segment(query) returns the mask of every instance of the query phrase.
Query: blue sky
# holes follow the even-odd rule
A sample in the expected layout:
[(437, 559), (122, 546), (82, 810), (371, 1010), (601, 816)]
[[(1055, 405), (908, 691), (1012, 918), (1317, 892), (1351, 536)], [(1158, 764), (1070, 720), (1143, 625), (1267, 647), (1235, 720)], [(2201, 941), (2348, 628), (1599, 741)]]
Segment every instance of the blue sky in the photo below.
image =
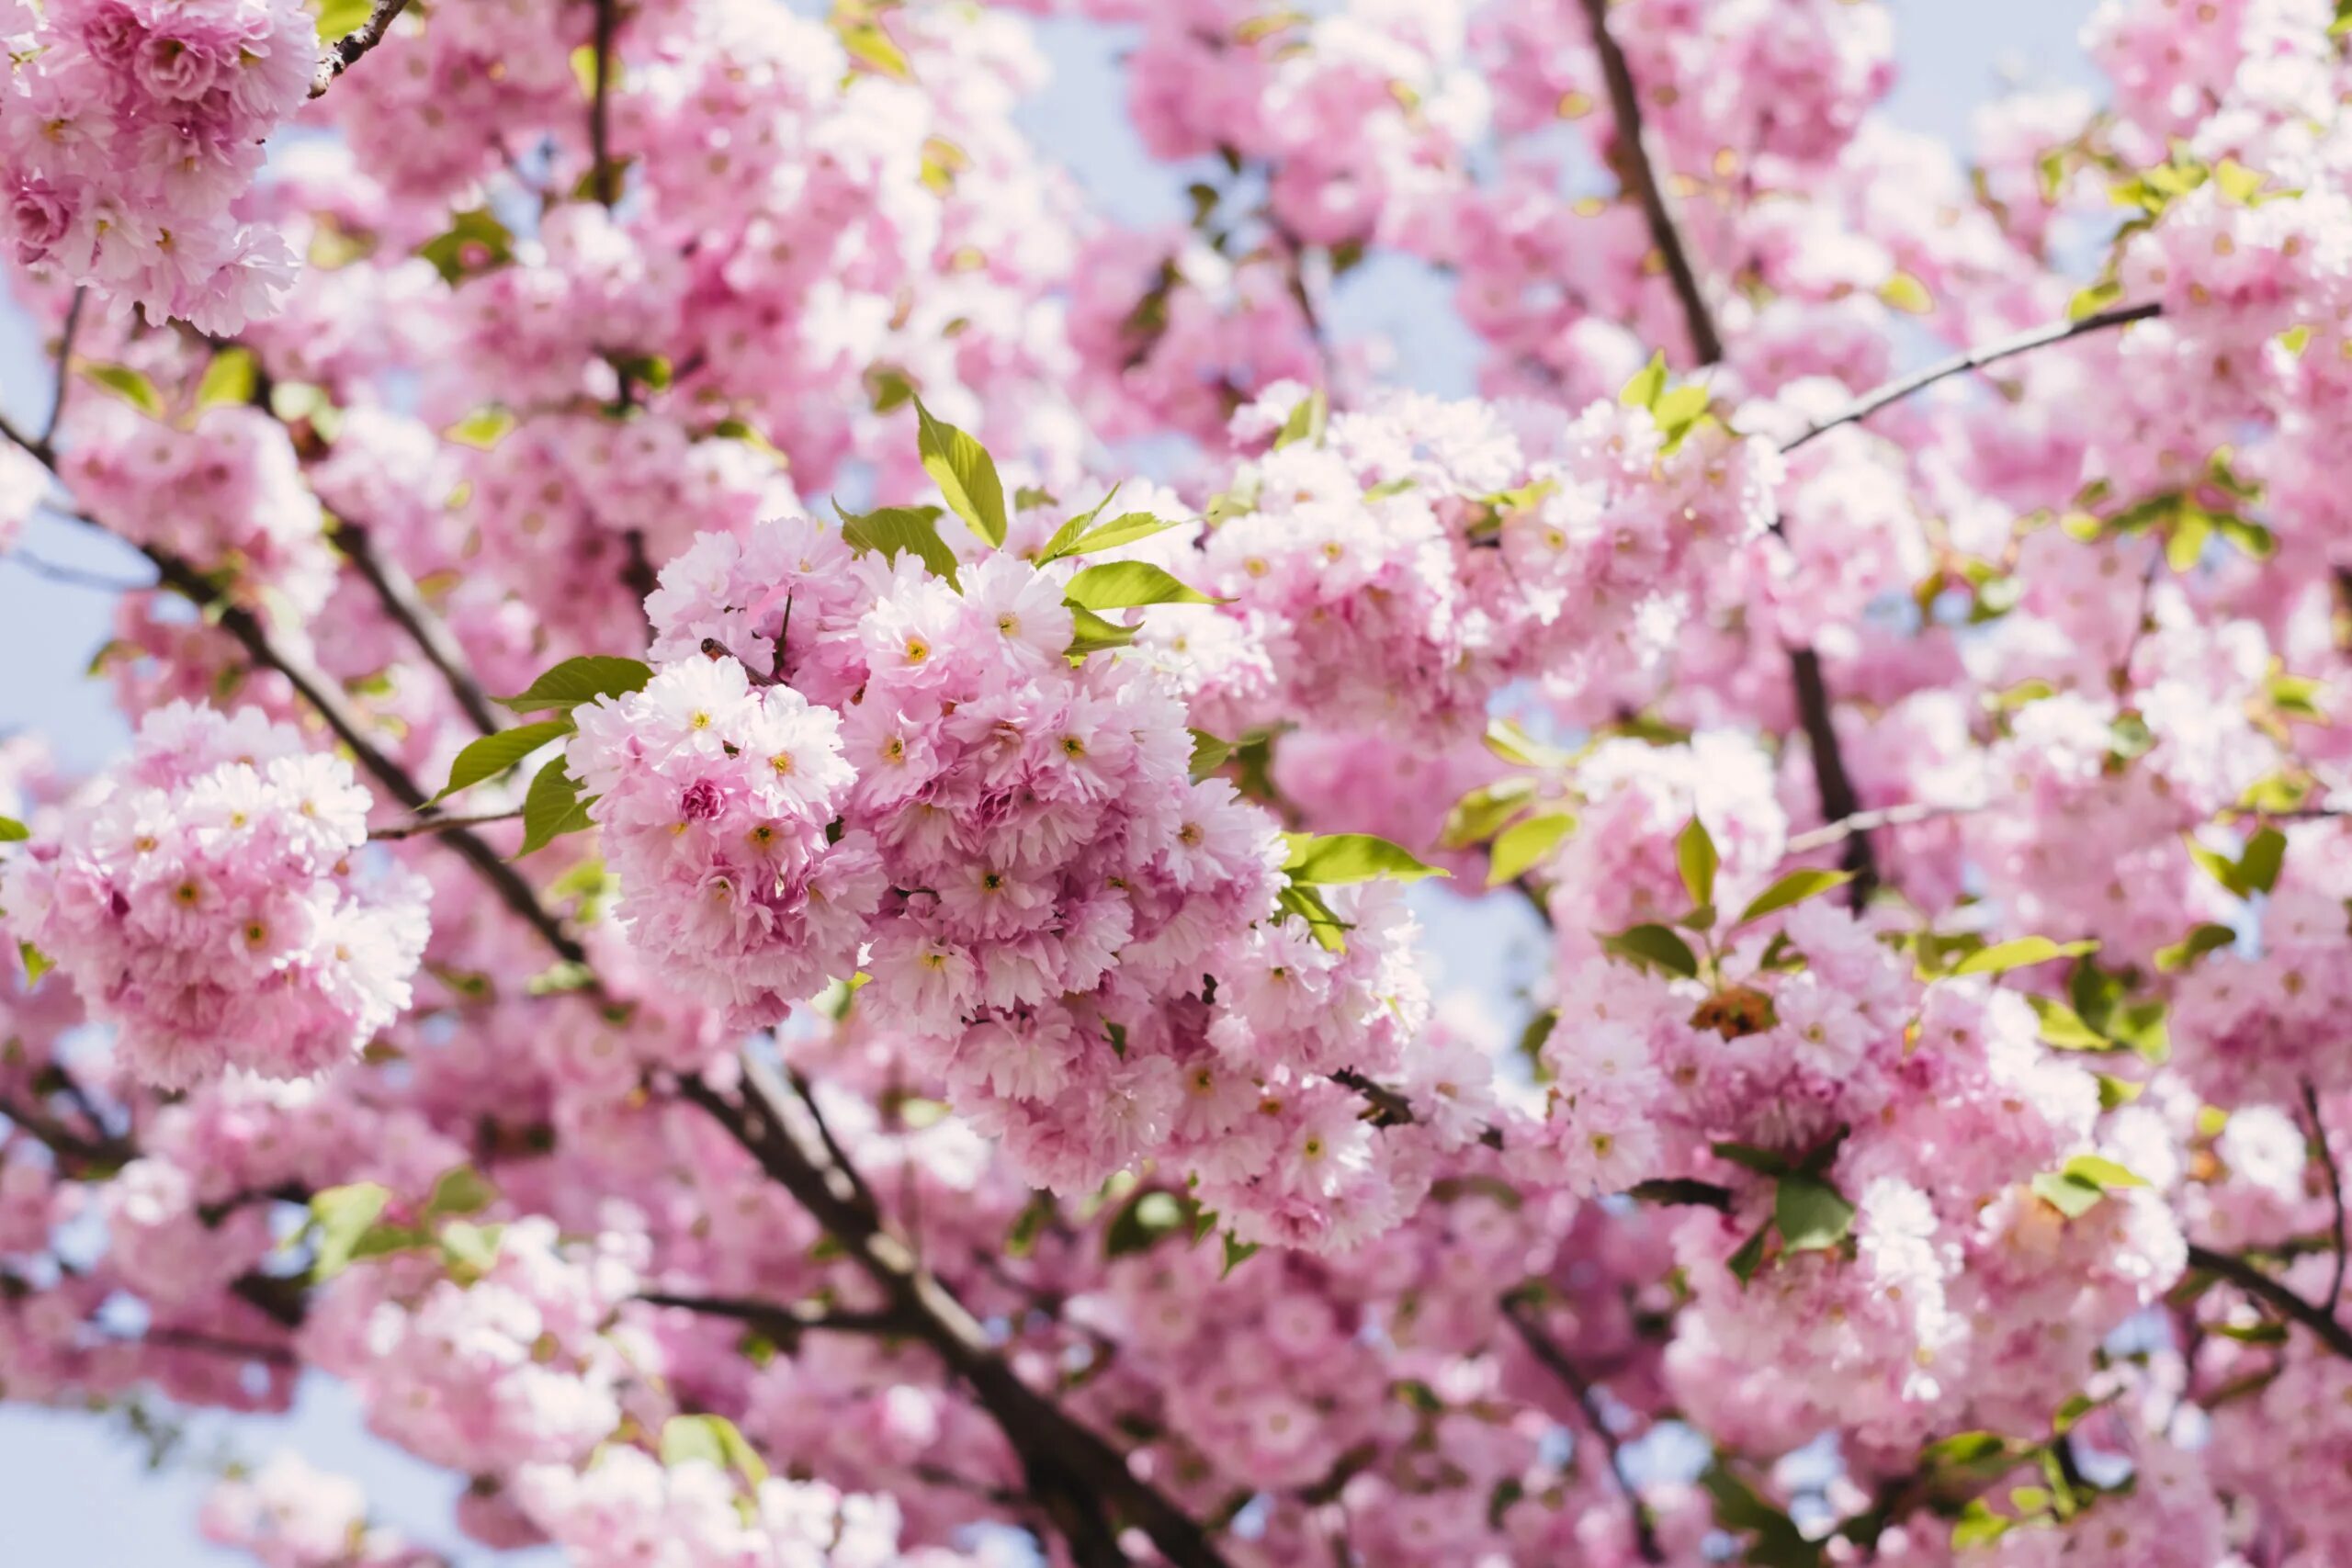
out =
[[(119, 1424), (82, 1414), (0, 1406), (0, 1568), (194, 1568), (245, 1561), (197, 1544), (192, 1522), (209, 1479), (194, 1465), (149, 1473), (142, 1447)], [(2075, 39), (2091, 0), (1894, 0), (1903, 73), (1892, 110), (1903, 124), (1944, 136), (1963, 135), (1970, 109), (2011, 77), (2038, 85), (2091, 80)], [(85, 665), (107, 636), (110, 594), (48, 581), (0, 557), (0, 732), (43, 732), (62, 761), (78, 770), (104, 763), (128, 733)], [(1150, 164), (1119, 114), (1119, 88), (1110, 62), (1116, 40), (1087, 24), (1053, 23), (1042, 29), (1058, 75), (1028, 118), (1037, 145), (1062, 160), (1105, 209), (1128, 220), (1182, 215), (1182, 178)], [(312, 1379), (293, 1417), (263, 1421), (198, 1420), (186, 1451), (203, 1455), (224, 1442), (251, 1461), (289, 1445), (321, 1466), (361, 1478), (380, 1514), (429, 1542), (454, 1542), (447, 1514), (458, 1483), (365, 1436), (354, 1403), (338, 1384)], [(1451, 323), (1444, 284), (1403, 266), (1370, 267), (1351, 277), (1332, 307), (1333, 328), (1346, 338), (1385, 334), (1397, 344), (1399, 378), (1438, 392), (1465, 391), (1474, 355), (1463, 332)], [(49, 373), (24, 317), (0, 299), (0, 406), (20, 423), (38, 423), (49, 400)], [(72, 529), (35, 526), (26, 543), (44, 559), (124, 580), (144, 580), (143, 563), (128, 550)], [(1471, 939), (1468, 923), (1431, 914), (1431, 939), (1443, 986), (1502, 982), (1491, 942)]]

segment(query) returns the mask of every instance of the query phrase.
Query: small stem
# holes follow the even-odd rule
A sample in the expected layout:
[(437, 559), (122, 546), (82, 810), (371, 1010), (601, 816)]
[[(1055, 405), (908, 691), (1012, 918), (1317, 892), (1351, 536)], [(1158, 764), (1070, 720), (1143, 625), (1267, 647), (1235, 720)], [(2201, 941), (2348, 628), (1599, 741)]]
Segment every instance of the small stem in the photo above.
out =
[(1856, 834), (1883, 828), (1905, 826), (1950, 816), (1969, 815), (1987, 808), (1987, 802), (1978, 802), (1956, 805), (1917, 802), (1864, 811), (1859, 811), (1826, 826), (1792, 836), (1786, 843), (1784, 852), (1792, 856), (1838, 843)]
[(712, 1298), (653, 1292), (639, 1293), (635, 1299), (646, 1304), (684, 1310), (704, 1315), (741, 1322), (768, 1332), (788, 1347), (802, 1333), (813, 1331), (913, 1336), (917, 1325), (895, 1311), (856, 1312), (827, 1307), (816, 1303), (799, 1303), (788, 1306), (739, 1298)]
[(148, 591), (155, 584), (116, 578), (51, 561), (22, 549), (15, 549), (0, 558), (38, 577), (62, 585), (117, 594)]
[(62, 330), (56, 362), (56, 373), (51, 402), (40, 439), (40, 446), (43, 451), (54, 451), (54, 442), (67, 402), (71, 382), (70, 372), (74, 348), (83, 316), (88, 290), (85, 286), (75, 288)]
[(469, 816), (426, 818), (369, 829), (368, 837), (371, 841), (394, 841), (471, 829), (520, 819), (524, 814), (520, 807), (503, 811)]
[[(1847, 770), (1834, 724), (1831, 704), (1816, 650), (1808, 645), (1789, 651), (1800, 716), (1812, 755), (1823, 815), (1835, 824), (1860, 818), (1860, 805)], [(1854, 875), (1849, 888), (1851, 908), (1860, 909), (1879, 882), (1875, 855), (1865, 826), (1842, 835), (1846, 847), (1840, 863)]]
[(2310, 1123), (2310, 1134), (2326, 1175), (2333, 1210), (2334, 1273), (2324, 1307), (2332, 1315), (2340, 1300), (2346, 1272), (2347, 1252), (2346, 1204), (2341, 1172), (2328, 1142), (2326, 1130), (2322, 1120), (2315, 1086), (2308, 1077), (2301, 1082), (2302, 1103)]

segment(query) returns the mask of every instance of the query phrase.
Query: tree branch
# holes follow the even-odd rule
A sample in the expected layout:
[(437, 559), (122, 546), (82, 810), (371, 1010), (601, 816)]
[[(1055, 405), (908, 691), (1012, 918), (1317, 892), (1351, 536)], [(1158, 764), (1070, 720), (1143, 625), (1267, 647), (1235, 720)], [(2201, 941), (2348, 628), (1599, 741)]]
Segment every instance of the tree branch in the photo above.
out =
[(894, 1312), (851, 1312), (806, 1302), (785, 1305), (737, 1298), (714, 1298), (661, 1292), (642, 1292), (635, 1299), (647, 1304), (684, 1310), (703, 1315), (741, 1322), (766, 1332), (788, 1348), (804, 1332), (823, 1331), (887, 1336), (914, 1336), (918, 1330), (912, 1321)]
[(1837, 844), (1858, 833), (1891, 827), (1905, 826), (1946, 817), (1973, 814), (1987, 807), (1984, 802), (1953, 805), (1916, 802), (1855, 813), (1820, 828), (1792, 836), (1785, 845), (1784, 853), (1793, 855)]
[(524, 814), (521, 807), (503, 811), (469, 816), (425, 817), (409, 822), (371, 829), (368, 836), (373, 841), (395, 841), (521, 819)]
[[(1360, 1094), (1372, 1108), (1372, 1120), (1378, 1125), (1387, 1126), (1413, 1124), (1419, 1119), (1408, 1096), (1370, 1078), (1354, 1068), (1342, 1068), (1329, 1075), (1331, 1080)], [(1505, 1146), (1501, 1130), (1489, 1125), (1481, 1132), (1479, 1142), (1487, 1147), (1498, 1150)]]
[(368, 528), (345, 519), (334, 532), (335, 542), (377, 594), (390, 616), (403, 628), (443, 679), (467, 716), (483, 735), (495, 733), (502, 726), (483, 691), (469, 671), (463, 652), (446, 625), (424, 602), (414, 583), (397, 563), (386, 561), (376, 551)]
[(837, 1165), (812, 1129), (797, 1128), (783, 1111), (791, 1094), (763, 1062), (746, 1054), (741, 1097), (724, 1094), (697, 1076), (680, 1079), (680, 1093), (719, 1122), (817, 1219), (882, 1292), (892, 1314), (905, 1318), (989, 1411), (1023, 1462), (1033, 1490), (1084, 1568), (1123, 1568), (1126, 1561), (1102, 1514), (1107, 1504), (1142, 1530), (1176, 1568), (1226, 1568), (1225, 1560), (1197, 1523), (1131, 1471), (1120, 1451), (1021, 1380), (994, 1347), (982, 1325), (857, 1196), (861, 1184)]
[[(1800, 716), (1813, 760), (1823, 816), (1841, 824), (1861, 818), (1860, 805), (1847, 770), (1834, 724), (1832, 706), (1816, 650), (1809, 645), (1790, 649), (1791, 667)], [(1850, 906), (1860, 909), (1878, 883), (1878, 874), (1873, 850), (1865, 826), (1844, 834), (1845, 848), (1840, 865), (1854, 875), (1849, 889)]]
[(1639, 1556), (1645, 1563), (1662, 1564), (1667, 1561), (1648, 1512), (1628, 1473), (1618, 1439), (1609, 1427), (1596, 1393), (1566, 1353), (1544, 1331), (1524, 1298), (1513, 1293), (1502, 1299), (1501, 1311), (1530, 1351), (1571, 1392), (1587, 1423), (1604, 1451), (1611, 1474), (1626, 1501)]
[(1724, 345), (1681, 234), (1648, 152), (1637, 90), (1628, 62), (1607, 27), (1608, 0), (1581, 0), (1607, 84), (1621, 153), (1620, 171), (1641, 204), (1655, 246), (1661, 252), (1668, 275), (1681, 305), (1696, 358), (1704, 366), (1724, 358)]
[(325, 94), (335, 80), (361, 58), (381, 42), (399, 16), (405, 9), (409, 0), (376, 0), (364, 25), (323, 51), (312, 79), (309, 96), (314, 99)]
[(2046, 325), (1990, 344), (1968, 350), (1866, 393), (1834, 414), (1815, 423), (1781, 447), (1783, 454), (1792, 452), (1832, 429), (1861, 420), (1945, 378), (1990, 365), (2033, 349), (2161, 315), (2163, 307), (2158, 301), (2109, 310), (2075, 321)]
[(87, 298), (87, 286), (75, 288), (62, 330), (56, 361), (56, 374), (51, 406), (40, 437), (40, 447), (44, 452), (54, 452), (54, 441), (65, 410), (71, 384), (70, 373), (73, 353)]
[[(599, 204), (610, 209), (619, 198), (617, 172), (610, 158), (608, 97), (613, 50), (617, 25), (618, 0), (595, 0), (594, 35), (593, 43), (594, 70), (590, 103), (590, 132), (594, 167), (592, 171), (593, 187)], [(627, 401), (627, 378), (624, 375), (624, 401)]]
[(2188, 1248), (2188, 1265), (2224, 1280), (2312, 1333), (2330, 1351), (2352, 1360), (2352, 1333), (2333, 1314), (2301, 1298), (2284, 1284), (2268, 1277), (2242, 1258), (2213, 1251), (2191, 1243)]
[(2311, 1137), (2325, 1172), (2333, 1210), (2334, 1271), (2327, 1295), (2322, 1306), (2332, 1316), (2341, 1298), (2346, 1270), (2347, 1252), (2346, 1205), (2341, 1171), (2328, 1142), (2326, 1131), (2320, 1113), (2317, 1092), (2312, 1080), (2305, 1078), (2301, 1085), (2302, 1103), (2310, 1123)]

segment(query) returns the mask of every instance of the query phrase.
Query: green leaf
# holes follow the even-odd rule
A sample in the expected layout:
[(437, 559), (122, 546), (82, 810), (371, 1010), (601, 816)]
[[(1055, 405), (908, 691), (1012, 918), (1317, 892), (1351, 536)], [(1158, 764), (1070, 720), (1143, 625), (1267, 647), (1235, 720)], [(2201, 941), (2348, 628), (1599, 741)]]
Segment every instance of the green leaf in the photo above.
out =
[(1261, 1244), (1238, 1242), (1228, 1231), (1223, 1236), (1224, 1258), (1220, 1279), (1229, 1277), (1234, 1269), (1260, 1250)]
[(55, 967), (55, 961), (28, 940), (20, 939), (18, 943), (20, 958), (25, 972), (27, 989), (37, 987), (46, 975)]
[(956, 557), (936, 531), (941, 511), (933, 506), (884, 508), (856, 516), (842, 513), (842, 539), (858, 554), (878, 551), (892, 561), (903, 553), (912, 552), (931, 573), (960, 590)]
[(1788, 1249), (1794, 1251), (1821, 1250), (1838, 1247), (1849, 1236), (1857, 1210), (1830, 1183), (1815, 1176), (1793, 1174), (1780, 1179), (1775, 1199), (1775, 1223)]
[(525, 838), (516, 858), (532, 853), (560, 836), (584, 829), (593, 825), (579, 794), (579, 785), (568, 775), (562, 756), (551, 760), (536, 774), (526, 793), (523, 811)]
[(1466, 793), (1450, 810), (1438, 840), (1441, 847), (1451, 849), (1465, 848), (1489, 840), (1533, 804), (1539, 782), (1532, 776), (1521, 775), (1501, 779)]
[(470, 275), (503, 266), (514, 259), (514, 235), (487, 207), (454, 213), (450, 229), (420, 246), (416, 254), (432, 264), (447, 282), (454, 286)]
[(86, 367), (83, 373), (92, 381), (114, 392), (151, 417), (161, 419), (164, 413), (164, 402), (150, 378), (141, 372), (123, 365), (98, 364)]
[(390, 1190), (375, 1182), (363, 1182), (325, 1189), (312, 1195), (309, 1205), (311, 1222), (317, 1233), (312, 1275), (318, 1280), (330, 1280), (347, 1269), (357, 1254), (362, 1238), (373, 1228), (390, 1199)]
[(2092, 1027), (2070, 1007), (2053, 998), (2030, 994), (2026, 998), (2040, 1019), (2040, 1038), (2044, 1043), (2057, 1050), (2103, 1052), (2117, 1049), (2117, 1043)]
[(488, 1272), (495, 1263), (504, 1227), (497, 1224), (482, 1225), (458, 1219), (442, 1226), (438, 1240), (445, 1265), (452, 1278), (468, 1284)]
[(1920, 1457), (1923, 1466), (1970, 1466), (1996, 1459), (2007, 1460), (2012, 1451), (2008, 1439), (1988, 1431), (1970, 1431), (1953, 1435), (1933, 1442), (1923, 1449)]
[(1137, 629), (1120, 625), (1084, 608), (1073, 608), (1073, 638), (1067, 652), (1074, 660), (1097, 651), (1125, 648), (1133, 645)]
[(1576, 826), (1576, 818), (1567, 812), (1555, 810), (1537, 814), (1517, 823), (1501, 832), (1493, 844), (1487, 886), (1493, 888), (1513, 881), (1540, 861)]
[(660, 1439), (660, 1456), (663, 1464), (670, 1467), (695, 1461), (706, 1462), (721, 1471), (734, 1470), (754, 1487), (767, 1479), (769, 1472), (763, 1461), (730, 1420), (714, 1415), (674, 1416), (664, 1422)]
[(1344, 931), (1353, 928), (1350, 923), (1340, 919), (1312, 886), (1293, 886), (1284, 887), (1277, 896), (1278, 907), (1286, 914), (1297, 916), (1307, 924), (1310, 933), (1326, 952), (1345, 952)]
[(2236, 861), (2205, 845), (2192, 837), (2184, 834), (2184, 840), (2193, 863), (2235, 896), (2242, 897), (2249, 897), (2249, 890), (2240, 877)]
[(0, 816), (0, 842), (12, 842), (26, 841), (29, 837), (29, 830), (25, 824), (12, 818)]
[(1711, 1145), (1711, 1151), (1719, 1157), (1754, 1172), (1776, 1177), (1792, 1172), (1794, 1168), (1788, 1157), (1776, 1151), (1751, 1145), (1731, 1141), (1719, 1141)]
[(919, 421), (919, 447), (923, 468), (940, 488), (951, 509), (991, 547), (1001, 547), (1009, 530), (1003, 490), (993, 460), (978, 441), (961, 430), (935, 420), (917, 397), (914, 400)]
[(1878, 288), (1878, 297), (1892, 308), (1907, 314), (1925, 315), (1934, 310), (1934, 300), (1924, 283), (1915, 276), (1906, 272), (1897, 272)]
[(2228, 926), (2210, 922), (2198, 925), (2181, 942), (2158, 949), (2153, 957), (2158, 970), (2169, 974), (2186, 970), (2205, 954), (2235, 944), (2236, 933)]
[(320, 0), (317, 20), (317, 35), (322, 43), (334, 44), (366, 24), (372, 11), (372, 0)]
[(437, 801), (509, 770), (545, 745), (572, 733), (574, 727), (569, 716), (539, 722), (482, 737), (466, 746), (454, 761), (448, 784), (434, 798)]
[(1196, 1201), (1157, 1188), (1138, 1192), (1115, 1215), (1104, 1232), (1105, 1257), (1113, 1258), (1144, 1253), (1178, 1230), (1188, 1230), (1200, 1207)]
[(1150, 513), (1132, 512), (1119, 515), (1110, 522), (1082, 535), (1061, 551), (1061, 555), (1073, 556), (1120, 547), (1182, 526), (1183, 522), (1164, 520)]
[(1362, 834), (1317, 835), (1285, 833), (1289, 852), (1283, 870), (1294, 885), (1342, 885), (1379, 879), (1408, 881), (1449, 874), (1423, 863), (1404, 849), (1381, 838)]
[(2046, 1172), (2033, 1177), (2030, 1187), (2035, 1195), (2049, 1203), (2069, 1220), (2081, 1217), (2103, 1200), (2106, 1191), (2100, 1185), (2060, 1172)]
[(2063, 957), (2076, 956), (2098, 950), (2097, 941), (2081, 941), (2061, 943), (2041, 936), (2030, 936), (1989, 946), (1962, 960), (1951, 972), (1955, 976), (2002, 973)]
[(2070, 1157), (2061, 1173), (2069, 1179), (2085, 1182), (2107, 1190), (2149, 1186), (2145, 1179), (2116, 1161), (2096, 1155), (2086, 1154)]
[(1951, 1531), (1951, 1543), (1955, 1551), (1995, 1543), (2012, 1528), (2016, 1521), (1993, 1513), (1988, 1506), (1980, 1499), (1972, 1499), (1964, 1506)]
[(2070, 321), (2078, 321), (2120, 303), (2124, 294), (2120, 281), (2108, 280), (2085, 288), (2073, 297), (2068, 307), (2067, 314)]
[(443, 431), (444, 437), (454, 443), (481, 450), (492, 449), (516, 426), (517, 421), (513, 412), (502, 405), (493, 404), (479, 409)]
[(1320, 446), (1328, 425), (1329, 407), (1328, 394), (1318, 388), (1295, 405), (1274, 439), (1273, 447), (1279, 450), (1302, 441)]
[(2249, 888), (2267, 894), (2274, 890), (2282, 867), (2286, 842), (2284, 835), (2275, 828), (2266, 826), (2251, 837), (2237, 863), (2238, 877)]
[(251, 403), (259, 384), (258, 366), (251, 351), (240, 345), (232, 345), (215, 354), (207, 367), (197, 391), (195, 406), (199, 412), (213, 406)]
[(496, 1197), (496, 1190), (471, 1166), (458, 1166), (444, 1173), (435, 1180), (424, 1213), (424, 1219), (475, 1214), (488, 1207)]
[(1697, 958), (1686, 942), (1664, 924), (1639, 924), (1601, 940), (1605, 951), (1683, 977), (1696, 978), (1699, 967)]
[(835, 30), (846, 52), (855, 61), (889, 78), (903, 82), (914, 80), (911, 64), (904, 52), (880, 27), (870, 22), (837, 23)]
[(1075, 607), (1096, 611), (1165, 604), (1216, 604), (1221, 602), (1187, 585), (1159, 567), (1137, 559), (1096, 564), (1080, 570), (1067, 587), (1067, 602)]
[(1190, 731), (1193, 740), (1190, 767), (1190, 776), (1195, 783), (1207, 777), (1225, 762), (1233, 750), (1233, 744), (1206, 731), (1195, 728)]
[(1537, 741), (1518, 722), (1506, 718), (1497, 718), (1489, 722), (1485, 738), (1487, 748), (1499, 759), (1515, 766), (1542, 769), (1565, 767), (1572, 759), (1572, 753)]
[(1705, 826), (1694, 814), (1679, 835), (1676, 845), (1677, 862), (1682, 883), (1694, 906), (1713, 905), (1714, 884), (1720, 862), (1719, 853)]
[(1770, 1227), (1767, 1225), (1759, 1228), (1744, 1242), (1726, 1261), (1726, 1268), (1743, 1286), (1748, 1283), (1762, 1264)]
[(1620, 393), (1620, 404), (1628, 407), (1652, 409), (1666, 389), (1668, 379), (1668, 366), (1663, 351), (1656, 352), (1646, 367), (1626, 384)]
[(493, 699), (504, 706), (520, 711), (571, 707), (608, 695), (620, 695), (643, 690), (652, 676), (651, 667), (637, 660), (608, 656), (584, 656), (569, 659), (545, 671), (521, 694)]
[(1850, 882), (1854, 878), (1851, 873), (1805, 869), (1789, 873), (1779, 878), (1744, 908), (1736, 924), (1745, 925)]

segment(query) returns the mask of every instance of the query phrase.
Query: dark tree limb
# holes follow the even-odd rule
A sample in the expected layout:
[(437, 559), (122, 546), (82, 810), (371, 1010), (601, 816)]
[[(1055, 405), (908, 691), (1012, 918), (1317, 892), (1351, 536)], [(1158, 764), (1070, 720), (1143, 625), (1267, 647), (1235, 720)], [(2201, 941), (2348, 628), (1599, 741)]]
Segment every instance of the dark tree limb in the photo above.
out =
[(2308, 1077), (2301, 1084), (2302, 1103), (2310, 1124), (2310, 1135), (2326, 1177), (2332, 1206), (2334, 1269), (2330, 1287), (2322, 1307), (2332, 1316), (2340, 1301), (2346, 1272), (2347, 1252), (2346, 1204), (2341, 1170), (2328, 1142), (2326, 1130), (2321, 1117), (2316, 1088)]
[(2190, 1244), (2188, 1248), (2188, 1267), (2214, 1274), (2312, 1333), (2329, 1350), (2352, 1360), (2352, 1333), (2331, 1313), (2310, 1302), (2243, 1258)]
[(1531, 1353), (1571, 1392), (1588, 1426), (1603, 1450), (1611, 1475), (1625, 1499), (1639, 1555), (1645, 1563), (1662, 1564), (1667, 1561), (1648, 1511), (1628, 1473), (1620, 1443), (1610, 1427), (1596, 1392), (1565, 1351), (1552, 1340), (1533, 1316), (1531, 1303), (1523, 1297), (1514, 1293), (1504, 1298), (1501, 1310)]
[(489, 700), (470, 672), (462, 650), (446, 624), (424, 601), (415, 584), (397, 563), (384, 559), (376, 549), (368, 528), (345, 519), (334, 534), (335, 542), (376, 594), (389, 615), (399, 624), (442, 678), (470, 722), (485, 736), (503, 728)]

